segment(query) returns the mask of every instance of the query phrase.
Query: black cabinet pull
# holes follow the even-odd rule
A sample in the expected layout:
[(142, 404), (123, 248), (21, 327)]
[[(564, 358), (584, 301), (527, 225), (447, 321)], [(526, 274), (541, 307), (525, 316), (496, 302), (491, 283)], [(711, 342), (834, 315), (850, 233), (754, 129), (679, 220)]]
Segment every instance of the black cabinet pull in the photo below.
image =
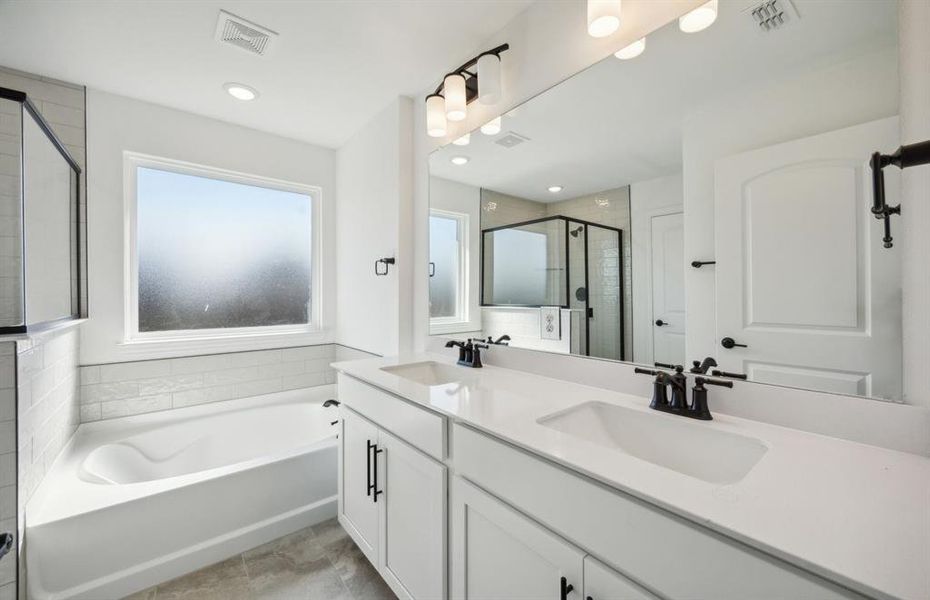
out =
[(567, 600), (567, 596), (574, 589), (572, 584), (568, 584), (567, 579), (563, 576), (560, 581), (560, 600)]
[(724, 337), (721, 341), (722, 346), (727, 349), (731, 349), (735, 347), (741, 347), (745, 348), (749, 346), (742, 344), (737, 343), (732, 337)]
[(379, 495), (384, 493), (383, 490), (377, 490), (378, 472), (378, 462), (377, 455), (383, 453), (384, 449), (379, 449), (376, 444), (372, 446), (374, 451), (373, 464), (373, 481), (372, 485), (373, 493), (373, 500), (376, 504)]
[(374, 486), (371, 475), (372, 469), (371, 460), (372, 454), (372, 450), (375, 446), (370, 439), (367, 440), (366, 457), (366, 472), (367, 494), (370, 498)]
[(429, 269), (428, 274), (431, 278), (435, 276), (436, 270), (435, 263), (433, 262), (429, 262)]
[(660, 327), (663, 326), (668, 326), (669, 324), (661, 319), (657, 319), (655, 322), (655, 325)]

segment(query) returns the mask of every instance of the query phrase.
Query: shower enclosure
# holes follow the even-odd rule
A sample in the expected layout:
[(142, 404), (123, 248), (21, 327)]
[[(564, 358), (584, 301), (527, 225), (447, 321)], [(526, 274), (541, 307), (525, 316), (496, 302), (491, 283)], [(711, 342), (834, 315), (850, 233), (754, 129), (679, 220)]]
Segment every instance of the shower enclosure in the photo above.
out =
[(82, 311), (79, 291), (81, 276), (81, 239), (79, 211), (80, 168), (25, 93), (0, 87), (0, 334), (22, 334), (55, 322), (78, 318)]
[(557, 215), (482, 230), (481, 291), (481, 305), (487, 307), (557, 307), (571, 311), (571, 322), (580, 325), (568, 334), (572, 336), (572, 352), (589, 356), (619, 360), (625, 359), (622, 260), (622, 230), (592, 222)]

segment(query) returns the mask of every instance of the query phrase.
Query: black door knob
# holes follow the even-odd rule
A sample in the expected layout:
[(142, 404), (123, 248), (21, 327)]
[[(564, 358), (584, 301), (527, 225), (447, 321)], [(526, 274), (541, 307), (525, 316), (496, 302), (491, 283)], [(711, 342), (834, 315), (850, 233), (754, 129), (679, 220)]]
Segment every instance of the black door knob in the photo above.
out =
[(655, 322), (655, 325), (658, 326), (668, 326), (669, 324), (661, 319), (657, 319)]
[(721, 341), (722, 346), (727, 349), (731, 349), (735, 347), (741, 347), (745, 348), (749, 346), (742, 344), (737, 343), (734, 339), (730, 337), (724, 337)]
[(11, 533), (2, 533), (0, 536), (0, 559), (5, 555), (12, 549), (14, 538)]

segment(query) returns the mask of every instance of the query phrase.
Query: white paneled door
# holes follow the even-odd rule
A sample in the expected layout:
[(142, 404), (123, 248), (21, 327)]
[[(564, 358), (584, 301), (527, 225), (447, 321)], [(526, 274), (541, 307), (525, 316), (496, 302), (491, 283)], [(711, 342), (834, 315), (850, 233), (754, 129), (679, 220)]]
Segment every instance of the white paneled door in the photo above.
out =
[[(901, 352), (900, 255), (898, 248), (882, 248), (882, 223), (870, 216), (871, 193), (868, 159), (875, 150), (891, 151), (898, 146), (898, 119), (894, 117), (768, 147), (721, 159), (716, 165), (716, 289), (717, 361), (724, 370), (748, 373), (751, 380), (842, 393), (900, 398)], [(889, 203), (897, 204), (899, 178), (894, 169), (885, 176)], [(731, 338), (736, 346), (724, 348), (723, 338)]]
[(654, 361), (662, 363), (685, 364), (685, 314), (683, 232), (683, 213), (675, 213), (655, 216), (651, 218), (652, 268), (652, 297), (653, 305), (651, 326), (653, 330)]

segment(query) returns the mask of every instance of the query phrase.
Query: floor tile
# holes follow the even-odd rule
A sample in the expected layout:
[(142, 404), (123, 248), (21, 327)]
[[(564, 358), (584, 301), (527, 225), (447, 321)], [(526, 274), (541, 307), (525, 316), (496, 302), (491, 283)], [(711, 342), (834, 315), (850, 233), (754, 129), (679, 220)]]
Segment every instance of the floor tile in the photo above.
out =
[(248, 576), (241, 556), (234, 557), (171, 581), (156, 587), (156, 600), (251, 600), (251, 595)]

